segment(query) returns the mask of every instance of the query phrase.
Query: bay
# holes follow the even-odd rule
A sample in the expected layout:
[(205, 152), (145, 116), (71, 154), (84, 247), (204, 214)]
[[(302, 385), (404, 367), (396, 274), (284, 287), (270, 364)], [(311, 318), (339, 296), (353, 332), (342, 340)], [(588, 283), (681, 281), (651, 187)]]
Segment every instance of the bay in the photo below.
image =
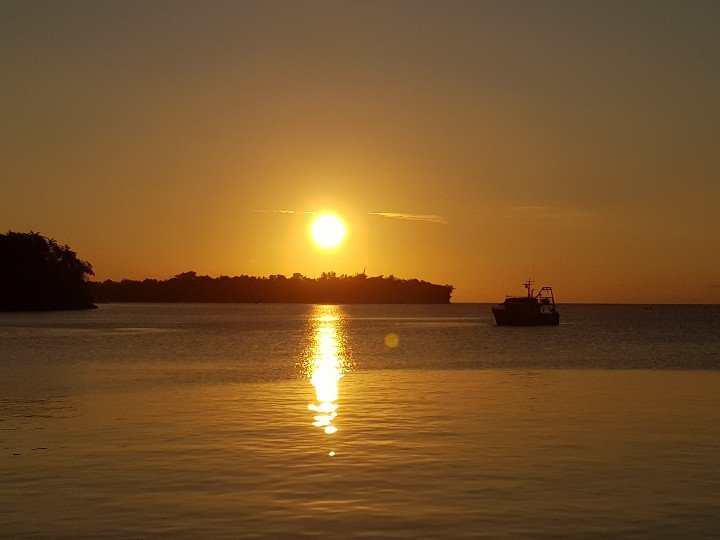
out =
[(720, 528), (720, 349), (720, 306), (562, 305), (559, 327), (512, 328), (492, 326), (489, 306), (479, 304), (364, 306), (155, 304), (107, 304), (92, 312), (0, 314), (0, 534), (10, 537), (303, 537), (661, 536), (713, 536)]

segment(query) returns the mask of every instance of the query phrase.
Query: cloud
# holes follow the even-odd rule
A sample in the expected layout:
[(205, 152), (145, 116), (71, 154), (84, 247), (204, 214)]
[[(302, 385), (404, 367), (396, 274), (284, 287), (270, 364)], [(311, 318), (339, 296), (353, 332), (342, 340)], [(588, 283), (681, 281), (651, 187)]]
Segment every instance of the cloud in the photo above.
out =
[[(397, 219), (439, 224), (446, 224), (447, 222), (446, 218), (438, 215), (433, 215), (391, 212), (372, 212), (368, 215), (391, 219)], [(314, 215), (318, 213), (314, 211), (306, 211), (282, 209), (273, 209), (269, 210), (265, 209), (260, 209), (252, 211), (255, 213), (265, 213), (293, 215)]]
[(515, 217), (519, 214), (527, 217), (546, 218), (579, 218), (592, 217), (597, 213), (581, 209), (564, 208), (549, 206), (522, 206), (520, 207), (512, 207), (513, 217)]
[(265, 213), (288, 214), (303, 214), (301, 215), (315, 214), (315, 212), (309, 211), (286, 210), (254, 210), (254, 213)]
[(445, 218), (441, 216), (435, 215), (414, 214), (406, 213), (380, 212), (371, 212), (370, 215), (393, 219), (398, 219), (416, 221), (420, 221), (439, 224), (446, 224), (447, 222)]

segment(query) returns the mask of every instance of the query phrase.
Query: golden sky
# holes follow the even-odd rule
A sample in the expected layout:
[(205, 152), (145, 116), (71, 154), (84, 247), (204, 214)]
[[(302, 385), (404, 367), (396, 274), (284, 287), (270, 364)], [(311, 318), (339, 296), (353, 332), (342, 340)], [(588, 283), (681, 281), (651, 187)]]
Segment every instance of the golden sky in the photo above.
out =
[[(93, 265), (98, 279), (168, 277), (190, 269), (208, 275), (358, 273), (393, 275), (455, 285), (454, 301), (499, 301), (508, 293), (520, 293), (527, 273), (554, 287), (559, 302), (720, 302), (720, 2), (403, 1), (309, 2), (265, 2), (3, 2), (0, 6), (0, 119), (0, 230), (35, 230), (68, 244)], [(347, 238), (341, 250), (320, 253), (307, 239), (308, 219), (321, 210), (334, 210), (347, 221)]]

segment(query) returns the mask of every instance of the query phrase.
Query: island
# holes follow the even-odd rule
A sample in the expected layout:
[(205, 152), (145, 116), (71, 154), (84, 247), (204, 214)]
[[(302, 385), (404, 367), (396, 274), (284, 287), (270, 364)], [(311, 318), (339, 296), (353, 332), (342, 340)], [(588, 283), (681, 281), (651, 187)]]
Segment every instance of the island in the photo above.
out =
[(97, 307), (92, 302), (92, 295), (88, 279), (93, 273), (90, 263), (80, 260), (75, 253), (66, 245), (60, 245), (54, 240), (32, 231), (25, 233), (9, 231), (5, 234), (0, 234), (0, 311), (47, 311), (92, 309)]
[(317, 278), (309, 278), (297, 273), (289, 278), (283, 275), (272, 275), (265, 277), (243, 275), (234, 277), (222, 276), (215, 278), (199, 276), (193, 271), (188, 271), (166, 280), (146, 279), (141, 281), (124, 279), (119, 282), (110, 280), (90, 283), (94, 299), (98, 303), (119, 302), (231, 303), (311, 303), (334, 304), (436, 304), (449, 303), (453, 289), (453, 285), (439, 285), (415, 279), (400, 279), (393, 276), (382, 276), (368, 277), (365, 273), (353, 275), (337, 275), (333, 272), (324, 272)]

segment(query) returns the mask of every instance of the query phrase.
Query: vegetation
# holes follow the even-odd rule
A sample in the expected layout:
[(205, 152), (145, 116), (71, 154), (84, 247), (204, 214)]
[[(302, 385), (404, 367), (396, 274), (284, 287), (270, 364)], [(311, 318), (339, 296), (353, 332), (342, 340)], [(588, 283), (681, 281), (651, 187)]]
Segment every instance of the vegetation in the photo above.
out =
[(77, 258), (76, 254), (67, 245), (61, 246), (53, 239), (49, 239), (35, 232), (23, 233), (8, 231), (8, 234), (0, 234), (0, 311), (34, 311), (88, 309), (96, 307), (92, 303), (92, 294), (87, 280), (89, 275), (94, 275), (90, 264)]
[(324, 273), (317, 279), (308, 278), (296, 273), (290, 278), (280, 275), (265, 277), (248, 276), (211, 278), (207, 276), (199, 276), (194, 272), (185, 272), (167, 280), (146, 279), (142, 281), (124, 280), (117, 282), (109, 280), (91, 283), (95, 300), (99, 302), (227, 302), (250, 303), (363, 303), (448, 303), (453, 289), (452, 285), (438, 285), (415, 279), (405, 280), (390, 276), (368, 277), (364, 274), (338, 276), (333, 272)]

